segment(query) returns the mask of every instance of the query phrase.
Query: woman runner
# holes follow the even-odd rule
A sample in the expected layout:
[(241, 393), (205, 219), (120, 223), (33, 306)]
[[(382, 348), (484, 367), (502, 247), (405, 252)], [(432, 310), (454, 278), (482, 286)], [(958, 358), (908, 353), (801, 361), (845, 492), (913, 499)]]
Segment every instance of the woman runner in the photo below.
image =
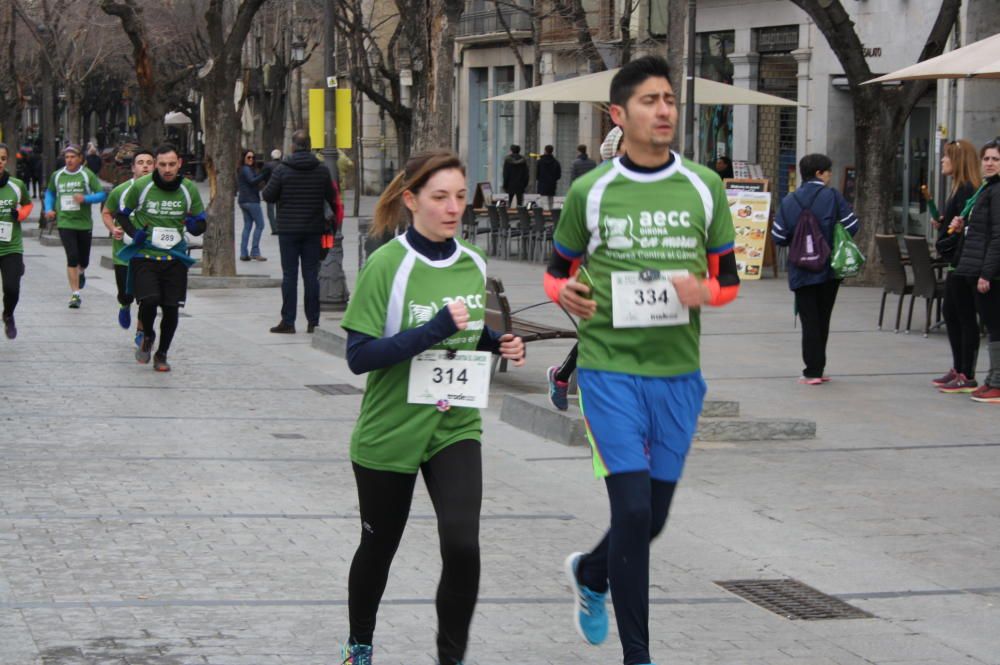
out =
[(17, 332), (14, 316), (14, 311), (19, 299), (21, 277), (24, 273), (22, 232), (21, 224), (28, 216), (32, 209), (31, 197), (23, 181), (11, 176), (7, 169), (10, 152), (6, 144), (0, 143), (0, 279), (2, 283), (3, 301), (2, 318), (5, 334), (8, 339), (16, 339)]
[[(489, 361), (483, 378), (476, 380), (473, 371), (453, 364), (485, 350), (523, 365), (524, 347), (521, 338), (491, 330), (484, 325), (486, 264), (480, 249), (455, 237), (466, 203), (465, 169), (459, 157), (450, 151), (438, 150), (414, 155), (385, 191), (377, 204), (371, 234), (376, 237), (394, 230), (407, 230), (372, 254), (363, 269), (342, 324), (348, 334), (347, 360), (353, 373), (368, 373), (366, 391), (351, 443), (351, 456), (359, 497), (362, 536), (348, 576), (350, 636), (344, 647), (345, 664), (370, 665), (376, 617), (391, 563), (406, 524), (418, 470), (422, 473), (437, 516), (443, 567), (436, 598), (438, 622), (437, 652), (439, 665), (457, 665), (464, 657), (480, 577), (479, 524), (482, 492), (481, 419), (478, 409), (450, 404), (471, 395), (488, 391)], [(449, 381), (456, 392), (426, 403), (422, 390)]]

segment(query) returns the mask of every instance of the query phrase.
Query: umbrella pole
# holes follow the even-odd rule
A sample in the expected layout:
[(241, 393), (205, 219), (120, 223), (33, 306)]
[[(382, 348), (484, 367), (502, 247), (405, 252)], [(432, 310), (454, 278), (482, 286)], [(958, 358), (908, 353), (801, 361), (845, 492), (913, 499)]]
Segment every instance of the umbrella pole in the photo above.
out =
[(689, 159), (694, 159), (694, 120), (695, 74), (694, 69), (695, 61), (696, 21), (697, 4), (696, 0), (689, 0), (687, 16), (688, 22), (688, 33), (686, 77), (687, 94), (684, 123), (685, 127), (684, 140), (684, 156)]

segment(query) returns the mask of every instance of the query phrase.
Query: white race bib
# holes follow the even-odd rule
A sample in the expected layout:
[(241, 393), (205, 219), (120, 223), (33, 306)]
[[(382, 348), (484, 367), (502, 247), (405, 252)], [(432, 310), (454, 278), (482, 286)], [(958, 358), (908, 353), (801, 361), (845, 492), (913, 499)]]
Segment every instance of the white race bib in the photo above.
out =
[(689, 323), (689, 309), (680, 303), (671, 279), (688, 275), (687, 271), (680, 270), (668, 271), (645, 270), (636, 272), (615, 272), (611, 273), (612, 283), (613, 328), (633, 328), (683, 325)]
[(13, 226), (13, 222), (0, 222), (0, 242), (9, 242), (12, 238)]
[(60, 211), (67, 212), (80, 210), (80, 204), (77, 203), (74, 198), (75, 194), (63, 194), (60, 198)]
[(178, 229), (166, 227), (154, 227), (150, 236), (153, 247), (165, 250), (169, 250), (178, 244), (183, 238), (182, 232)]
[(491, 363), (491, 353), (481, 351), (464, 351), (430, 350), (415, 356), (411, 361), (407, 402), (414, 404), (433, 404), (443, 411), (456, 406), (479, 408), (486, 408), (488, 404)]

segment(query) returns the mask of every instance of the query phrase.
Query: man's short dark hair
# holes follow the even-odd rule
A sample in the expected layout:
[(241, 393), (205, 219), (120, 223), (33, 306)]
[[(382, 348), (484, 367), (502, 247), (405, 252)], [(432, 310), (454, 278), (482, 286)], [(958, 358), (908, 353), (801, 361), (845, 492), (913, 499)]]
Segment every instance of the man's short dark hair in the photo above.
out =
[(546, 145), (544, 148), (544, 152), (547, 154), (552, 154), (554, 151), (554, 146), (550, 145)]
[(815, 153), (804, 156), (799, 163), (799, 167), (800, 173), (804, 182), (815, 178), (817, 172), (827, 171), (832, 169), (832, 162), (830, 158), (823, 154)]
[(293, 152), (298, 151), (307, 151), (311, 150), (311, 140), (309, 134), (304, 130), (296, 130), (291, 137)]
[(515, 155), (520, 153), (521, 149), (519, 145), (514, 144), (510, 146), (510, 150), (512, 154), (516, 154)]
[(631, 61), (623, 66), (613, 78), (611, 83), (609, 99), (611, 104), (625, 106), (637, 87), (650, 77), (663, 77), (670, 83), (671, 79), (669, 65), (665, 59), (659, 56), (648, 55)]
[(157, 158), (162, 155), (172, 152), (180, 156), (180, 152), (173, 144), (167, 143), (161, 143), (155, 150), (154, 157)]
[(583, 144), (581, 144), (577, 146), (577, 148), (578, 152), (584, 155), (586, 155), (588, 150), (587, 146)]
[(141, 155), (147, 155), (154, 158), (154, 161), (156, 156), (153, 150), (140, 146), (135, 149), (132, 154), (131, 161), (134, 162), (135, 158)]

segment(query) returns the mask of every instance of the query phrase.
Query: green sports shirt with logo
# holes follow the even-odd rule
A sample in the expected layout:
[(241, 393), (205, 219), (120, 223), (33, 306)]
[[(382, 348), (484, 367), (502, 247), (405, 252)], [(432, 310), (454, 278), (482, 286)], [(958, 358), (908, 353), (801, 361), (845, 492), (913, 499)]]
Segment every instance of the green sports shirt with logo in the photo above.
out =
[[(448, 258), (436, 261), (427, 258), (412, 248), (404, 236), (400, 236), (374, 252), (363, 268), (342, 323), (343, 328), (376, 338), (389, 337), (427, 323), (453, 300), (464, 300), (469, 313), (469, 325), (432, 349), (476, 350), (485, 325), (485, 289), (486, 263), (481, 250), (458, 239), (456, 251)], [(369, 372), (360, 414), (351, 439), (351, 459), (358, 464), (371, 469), (415, 473), (422, 463), (447, 446), (462, 440), (480, 440), (482, 428), (479, 409), (458, 406), (441, 413), (434, 405), (407, 403), (410, 360), (391, 366)]]
[[(135, 182), (135, 177), (116, 186), (109, 194), (104, 206), (112, 215), (112, 220), (121, 209), (121, 202), (127, 192)], [(119, 239), (114, 239), (112, 243), (112, 255), (115, 265), (128, 265), (128, 262), (123, 260), (118, 257), (118, 253), (125, 245), (124, 241)], [(115, 227), (121, 226), (115, 220)]]
[(77, 172), (69, 172), (65, 167), (54, 172), (48, 183), (48, 190), (54, 195), (54, 205), (57, 227), (61, 229), (82, 230), (92, 230), (91, 204), (85, 202), (77, 204), (72, 199), (74, 195), (79, 194), (85, 196), (103, 191), (102, 187), (96, 175), (85, 166), (81, 166)]
[(681, 270), (702, 278), (706, 277), (709, 252), (721, 252), (733, 245), (734, 229), (725, 190), (720, 179), (712, 170), (674, 154), (671, 163), (663, 169), (652, 173), (631, 171), (616, 157), (574, 181), (567, 195), (554, 237), (557, 252), (570, 259), (585, 257), (586, 273), (593, 282), (591, 296), (598, 304), (593, 318), (580, 321), (578, 366), (582, 368), (665, 378), (700, 370), (699, 334), (700, 322), (698, 309), (692, 307), (688, 324), (640, 328), (614, 328), (612, 324), (612, 273)]
[(27, 205), (32, 202), (27, 189), (22, 181), (11, 176), (6, 183), (0, 190), (0, 223), (12, 223), (10, 241), (0, 241), (0, 256), (12, 254), (23, 254), (23, 240), (21, 224), (14, 216), (18, 206)]
[[(185, 177), (175, 191), (166, 190), (156, 186), (151, 173), (135, 180), (132, 186), (123, 195), (119, 203), (120, 208), (131, 210), (132, 222), (136, 229), (145, 229), (150, 232), (157, 227), (163, 227), (185, 232), (185, 217), (189, 215), (196, 216), (204, 211), (203, 203), (195, 185)], [(145, 258), (160, 259), (169, 256), (169, 251), (146, 246), (137, 255)]]

